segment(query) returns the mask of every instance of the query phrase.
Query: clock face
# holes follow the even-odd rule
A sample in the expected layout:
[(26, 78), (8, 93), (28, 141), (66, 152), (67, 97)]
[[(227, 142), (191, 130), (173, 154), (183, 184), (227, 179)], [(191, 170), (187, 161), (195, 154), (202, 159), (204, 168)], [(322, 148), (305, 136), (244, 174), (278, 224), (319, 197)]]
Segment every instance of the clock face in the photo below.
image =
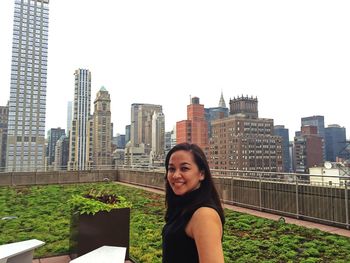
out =
[(326, 169), (331, 169), (332, 167), (332, 163), (330, 162), (326, 162), (325, 161), (324, 166)]

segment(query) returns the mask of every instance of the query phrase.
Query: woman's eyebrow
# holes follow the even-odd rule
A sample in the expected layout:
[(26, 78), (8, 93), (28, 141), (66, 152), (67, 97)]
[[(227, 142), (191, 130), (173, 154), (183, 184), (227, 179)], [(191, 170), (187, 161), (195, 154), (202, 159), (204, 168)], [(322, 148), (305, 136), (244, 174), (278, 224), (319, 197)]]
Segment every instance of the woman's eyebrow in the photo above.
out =
[[(191, 165), (191, 164), (187, 162), (182, 162), (184, 163), (180, 163), (180, 165)], [(176, 166), (172, 163), (170, 163), (169, 162), (168, 167), (172, 166)]]

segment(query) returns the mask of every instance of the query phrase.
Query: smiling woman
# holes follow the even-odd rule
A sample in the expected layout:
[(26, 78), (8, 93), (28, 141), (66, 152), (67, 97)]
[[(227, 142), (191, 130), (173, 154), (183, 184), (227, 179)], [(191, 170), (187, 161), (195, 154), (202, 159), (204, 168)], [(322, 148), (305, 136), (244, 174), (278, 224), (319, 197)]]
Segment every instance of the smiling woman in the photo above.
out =
[(180, 262), (199, 262), (203, 263), (208, 262), (220, 263), (224, 261), (222, 246), (224, 215), (218, 194), (215, 188), (207, 160), (204, 153), (199, 146), (193, 144), (183, 143), (177, 145), (170, 150), (166, 158), (165, 164), (166, 172), (166, 202), (167, 208), (165, 218), (166, 223), (163, 229), (162, 235), (163, 241), (163, 263)]

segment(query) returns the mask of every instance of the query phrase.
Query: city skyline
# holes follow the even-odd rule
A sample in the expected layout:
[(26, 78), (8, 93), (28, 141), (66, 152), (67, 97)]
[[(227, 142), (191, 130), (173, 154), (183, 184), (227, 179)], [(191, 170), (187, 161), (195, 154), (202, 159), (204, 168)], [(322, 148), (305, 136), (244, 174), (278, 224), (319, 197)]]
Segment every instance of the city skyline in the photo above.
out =
[[(111, 96), (112, 121), (114, 125), (114, 133), (125, 133), (124, 126), (130, 124), (131, 104), (136, 103), (162, 104), (167, 132), (178, 122), (186, 118), (186, 111), (190, 96), (197, 96), (206, 108), (218, 106), (222, 91), (227, 105), (230, 98), (243, 95), (258, 97), (259, 117), (274, 119), (274, 125), (284, 125), (288, 130), (292, 139), (295, 131), (300, 129), (302, 117), (321, 115), (325, 117), (325, 128), (332, 123), (350, 129), (350, 118), (346, 117), (350, 82), (350, 36), (345, 33), (350, 22), (350, 4), (346, 1), (331, 2), (321, 1), (296, 1), (292, 3), (277, 1), (230, 3), (216, 3), (193, 1), (179, 1), (175, 3), (166, 3), (158, 1), (119, 3), (109, 0), (100, 1), (96, 4), (86, 1), (62, 1), (50, 0), (50, 22), (48, 48), (46, 131), (56, 127), (66, 128), (67, 102), (73, 100), (74, 90), (74, 71), (79, 68), (90, 69), (92, 76), (92, 101), (99, 90), (104, 85)], [(11, 56), (14, 0), (1, 0), (0, 5), (0, 105), (5, 106), (10, 96)]]

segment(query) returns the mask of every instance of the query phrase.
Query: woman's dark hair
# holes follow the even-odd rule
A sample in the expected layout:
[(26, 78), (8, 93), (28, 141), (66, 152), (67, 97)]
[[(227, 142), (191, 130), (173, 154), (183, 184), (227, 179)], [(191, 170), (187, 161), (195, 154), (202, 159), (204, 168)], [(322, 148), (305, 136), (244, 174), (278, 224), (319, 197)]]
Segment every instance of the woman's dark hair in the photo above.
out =
[(201, 185), (199, 189), (200, 193), (194, 202), (187, 204), (186, 211), (198, 206), (200, 204), (212, 200), (217, 208), (217, 210), (222, 221), (224, 224), (224, 213), (221, 204), (219, 196), (214, 184), (212, 177), (207, 159), (203, 151), (199, 146), (195, 144), (185, 143), (181, 143), (174, 146), (168, 153), (165, 160), (165, 167), (166, 171), (165, 178), (166, 183), (165, 187), (166, 189), (165, 200), (167, 211), (166, 210), (165, 220), (167, 221), (169, 217), (170, 210), (176, 208), (174, 203), (176, 196), (171, 187), (167, 179), (168, 169), (170, 158), (172, 155), (174, 153), (181, 150), (191, 152), (193, 156), (194, 160), (200, 171), (204, 172), (204, 178), (201, 182)]

